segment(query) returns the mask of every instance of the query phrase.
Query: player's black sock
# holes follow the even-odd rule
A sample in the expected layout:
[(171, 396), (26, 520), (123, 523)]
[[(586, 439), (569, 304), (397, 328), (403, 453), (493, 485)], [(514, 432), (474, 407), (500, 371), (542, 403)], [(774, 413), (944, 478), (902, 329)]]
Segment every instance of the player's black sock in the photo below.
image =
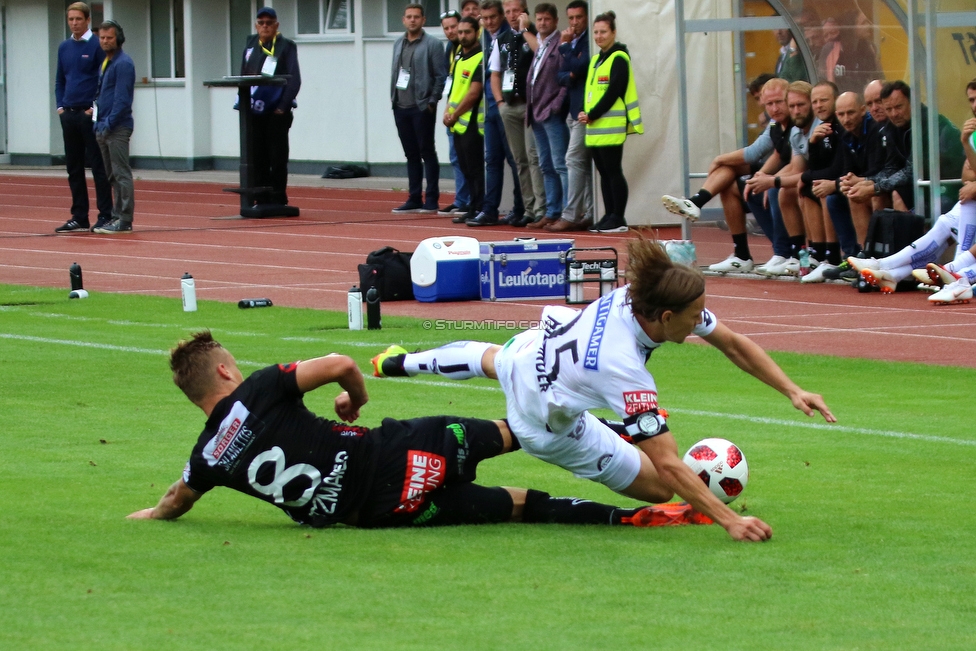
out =
[(521, 449), (521, 445), (518, 439), (512, 430), (509, 422), (507, 418), (502, 419), (508, 428), (511, 435), (512, 443), (511, 450), (509, 451), (513, 452), (517, 451)]
[(788, 237), (789, 239), (791, 250), (791, 257), (795, 259), (799, 259), (799, 252), (805, 245), (805, 237), (802, 235)]
[(741, 260), (749, 260), (752, 258), (748, 242), (748, 233), (732, 234), (732, 238), (734, 246), (734, 255)]
[(527, 492), (525, 507), (523, 511), (523, 521), (527, 523), (582, 524), (620, 524), (622, 517), (631, 516), (639, 509), (624, 509), (583, 499), (567, 497), (553, 498), (547, 493), (530, 489)]
[(836, 266), (840, 264), (841, 260), (841, 252), (840, 243), (835, 241), (836, 242), (829, 242), (825, 243), (826, 249), (825, 255), (827, 263)]
[(713, 198), (713, 195), (708, 191), (704, 189), (701, 189), (693, 196), (688, 199), (698, 207), (701, 208), (709, 201)]

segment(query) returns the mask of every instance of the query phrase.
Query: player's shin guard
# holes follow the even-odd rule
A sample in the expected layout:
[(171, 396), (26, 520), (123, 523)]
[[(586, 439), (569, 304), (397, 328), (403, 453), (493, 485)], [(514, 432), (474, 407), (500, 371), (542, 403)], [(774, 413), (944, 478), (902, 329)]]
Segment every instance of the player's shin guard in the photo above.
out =
[(493, 344), (484, 342), (464, 341), (459, 341), (431, 350), (407, 354), (403, 362), (403, 367), (407, 374), (411, 376), (419, 374), (436, 374), (453, 380), (463, 380), (478, 377), (487, 377), (482, 367), (482, 358), (484, 354)]
[(528, 489), (523, 514), (523, 521), (527, 523), (576, 524), (620, 524), (621, 517), (632, 514), (638, 509), (619, 509), (613, 506), (576, 498), (567, 497), (555, 498), (544, 492)]

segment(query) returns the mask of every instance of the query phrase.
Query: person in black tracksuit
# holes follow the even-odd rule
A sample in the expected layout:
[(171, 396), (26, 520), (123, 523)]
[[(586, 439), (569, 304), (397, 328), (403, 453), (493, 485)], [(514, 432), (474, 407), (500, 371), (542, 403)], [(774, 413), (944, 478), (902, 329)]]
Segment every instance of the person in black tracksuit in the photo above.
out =
[[(273, 74), (290, 76), (285, 86), (259, 86), (252, 88), (251, 105), (253, 134), (253, 158), (250, 162), (255, 172), (255, 184), (259, 187), (270, 187), (271, 191), (254, 194), (253, 201), (255, 205), (288, 205), (287, 182), (289, 151), (289, 131), (293, 121), (293, 109), (297, 107), (296, 98), (301, 85), (301, 79), (296, 44), (278, 33), (278, 23), (275, 10), (265, 7), (258, 11), (256, 24), (257, 34), (251, 36), (246, 45), (241, 64), (241, 75)], [(272, 69), (269, 58), (276, 60)]]
[(843, 179), (849, 174), (859, 177), (874, 177), (880, 173), (888, 156), (884, 124), (878, 124), (865, 109), (864, 104), (855, 93), (844, 93), (837, 100), (835, 118), (840, 126), (837, 151), (832, 163), (827, 167), (804, 174), (803, 180), (810, 185), (814, 193), (827, 199), (828, 209), (844, 254), (856, 257), (866, 236), (871, 210), (871, 203), (857, 202), (848, 199), (843, 190)]

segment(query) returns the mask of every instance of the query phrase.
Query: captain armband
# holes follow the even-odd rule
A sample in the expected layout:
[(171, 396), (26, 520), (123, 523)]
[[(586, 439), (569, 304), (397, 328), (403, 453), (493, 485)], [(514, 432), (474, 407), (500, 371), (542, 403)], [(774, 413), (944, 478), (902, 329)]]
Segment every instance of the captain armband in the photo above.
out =
[(666, 414), (662, 415), (657, 409), (652, 409), (629, 417), (624, 420), (624, 428), (627, 434), (631, 439), (634, 444), (653, 437), (670, 431), (665, 420)]

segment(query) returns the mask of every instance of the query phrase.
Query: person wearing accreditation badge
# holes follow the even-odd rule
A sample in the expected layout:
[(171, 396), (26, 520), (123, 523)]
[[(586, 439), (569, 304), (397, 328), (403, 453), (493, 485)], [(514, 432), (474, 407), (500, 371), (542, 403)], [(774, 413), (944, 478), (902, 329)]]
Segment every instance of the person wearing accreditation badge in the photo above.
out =
[(113, 20), (106, 20), (99, 26), (99, 43), (106, 56), (100, 68), (99, 82), (92, 116), (95, 137), (100, 149), (107, 176), (114, 193), (112, 220), (103, 226), (94, 228), (93, 232), (101, 234), (131, 233), (134, 213), (134, 186), (129, 157), (129, 144), (133, 129), (132, 105), (134, 96), (135, 72), (134, 61), (121, 49), (126, 39), (121, 25)]
[(253, 133), (254, 156), (250, 163), (255, 168), (255, 186), (270, 187), (271, 191), (253, 196), (255, 205), (269, 205), (282, 206), (288, 204), (287, 185), (289, 150), (289, 131), (294, 119), (293, 111), (297, 106), (296, 98), (302, 84), (296, 44), (280, 34), (276, 11), (268, 6), (258, 10), (255, 25), (257, 33), (248, 39), (242, 59), (241, 75), (288, 76), (286, 86), (253, 86), (251, 90), (251, 106)]
[(368, 398), (362, 374), (351, 358), (335, 354), (299, 362), (269, 366), (244, 379), (233, 356), (205, 330), (180, 343), (170, 354), (174, 382), (208, 418), (180, 479), (173, 484), (155, 507), (134, 512), (129, 519), (176, 519), (188, 511), (207, 492), (222, 485), (277, 506), (298, 523), (319, 527), (342, 523), (364, 528), (477, 524), (509, 522), (651, 526), (711, 523), (705, 517), (687, 518), (679, 505), (622, 508), (573, 498), (552, 498), (548, 493), (530, 489), (481, 486), (473, 483), (480, 461), (517, 449), (506, 422), (442, 416), (406, 420), (384, 419), (379, 427), (370, 429), (318, 417), (303, 404), (304, 393), (334, 382), (344, 390), (334, 399), (336, 416), (350, 423), (357, 420)]
[[(427, 34), (424, 28), (426, 18), (423, 4), (413, 3), (405, 7), (402, 22), (407, 31), (393, 43), (390, 95), (397, 130), (407, 163), (408, 183), (408, 199), (404, 204), (392, 210), (393, 213), (437, 213), (439, 209), (439, 164), (435, 144), (437, 105), (443, 94), (447, 75), (447, 65), (442, 44), (434, 37)], [(426, 193), (422, 184), (426, 181)]]
[(629, 54), (625, 45), (616, 42), (615, 12), (610, 11), (596, 16), (592, 28), (593, 38), (600, 51), (590, 61), (584, 95), (584, 106), (577, 119), (586, 125), (585, 143), (600, 174), (602, 194), (607, 214), (588, 230), (592, 232), (625, 232), (627, 228), (625, 214), (629, 190), (622, 168), (623, 146), (627, 136), (634, 133), (643, 134), (643, 128), (637, 92)]
[[(543, 309), (541, 327), (518, 334), (503, 346), (480, 342), (457, 342), (429, 351), (409, 354), (396, 345), (373, 358), (374, 374), (381, 377), (435, 374), (454, 379), (485, 377), (499, 380), (506, 398), (508, 427), (525, 452), (635, 499), (653, 503), (666, 502), (676, 494), (689, 503), (688, 513), (701, 513), (723, 526), (735, 540), (761, 541), (771, 537), (771, 527), (757, 518), (740, 516), (719, 500), (683, 461), (658, 403), (656, 382), (645, 366), (653, 351), (666, 342), (681, 343), (693, 333), (723, 352), (735, 365), (788, 397), (796, 408), (810, 416), (819, 411), (828, 423), (836, 421), (821, 396), (801, 389), (755, 342), (723, 325), (705, 306), (705, 280), (699, 270), (672, 262), (659, 242), (640, 238), (629, 243), (628, 285), (609, 293), (582, 311), (552, 305)], [(623, 431), (637, 447), (629, 444), (589, 410), (610, 409), (623, 418)]]

